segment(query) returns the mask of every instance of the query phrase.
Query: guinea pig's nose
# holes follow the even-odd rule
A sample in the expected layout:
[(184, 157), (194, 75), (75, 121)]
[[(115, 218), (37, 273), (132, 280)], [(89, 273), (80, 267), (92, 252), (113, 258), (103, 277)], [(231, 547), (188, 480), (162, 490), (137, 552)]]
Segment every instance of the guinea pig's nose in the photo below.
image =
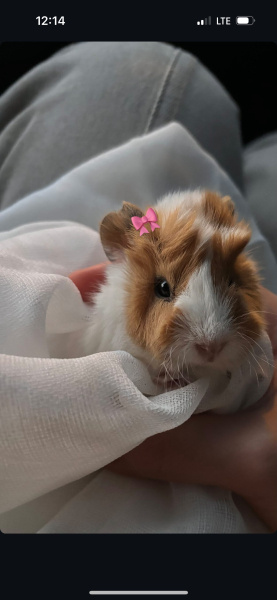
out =
[(195, 346), (198, 352), (203, 359), (209, 362), (213, 361), (216, 355), (218, 355), (225, 346), (227, 342), (212, 341), (214, 342), (210, 342), (201, 344), (196, 343)]

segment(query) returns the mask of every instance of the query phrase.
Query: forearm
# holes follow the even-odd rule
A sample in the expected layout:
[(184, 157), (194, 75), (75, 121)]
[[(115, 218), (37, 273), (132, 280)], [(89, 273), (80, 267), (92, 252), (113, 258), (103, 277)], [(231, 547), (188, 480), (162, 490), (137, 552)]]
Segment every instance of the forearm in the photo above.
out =
[[(225, 416), (206, 413), (192, 417), (180, 427), (152, 437), (127, 454), (110, 464), (107, 468), (121, 474), (167, 481), (207, 485), (218, 485), (232, 490), (238, 478), (238, 470), (241, 470), (243, 476), (243, 457), (240, 457), (240, 450), (238, 446), (234, 449), (233, 438), (235, 429), (237, 438), (239, 421), (236, 415)], [(245, 418), (239, 427), (243, 428)]]

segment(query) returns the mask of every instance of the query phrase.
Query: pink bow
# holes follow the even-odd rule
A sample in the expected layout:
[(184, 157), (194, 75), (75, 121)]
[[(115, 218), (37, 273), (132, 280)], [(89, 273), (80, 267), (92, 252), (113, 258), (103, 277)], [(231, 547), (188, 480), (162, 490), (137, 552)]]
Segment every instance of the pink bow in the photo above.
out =
[(149, 208), (146, 213), (146, 215), (141, 218), (136, 216), (132, 217), (131, 220), (136, 230), (140, 230), (140, 236), (144, 234), (145, 233), (150, 233), (146, 228), (144, 225), (146, 223), (150, 223), (151, 229), (152, 232), (155, 229), (161, 227), (156, 223), (157, 217), (157, 216), (155, 212), (152, 208)]

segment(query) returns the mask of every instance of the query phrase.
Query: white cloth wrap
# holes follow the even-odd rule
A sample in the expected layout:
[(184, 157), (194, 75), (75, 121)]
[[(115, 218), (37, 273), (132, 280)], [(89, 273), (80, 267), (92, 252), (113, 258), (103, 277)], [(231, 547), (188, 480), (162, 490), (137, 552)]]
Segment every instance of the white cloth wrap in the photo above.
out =
[[(269, 245), (258, 230), (238, 189), (209, 155), (203, 151), (185, 129), (175, 123), (166, 127), (91, 160), (70, 172), (50, 186), (18, 201), (0, 214), (0, 349), (1, 459), (0, 526), (3, 531), (73, 532), (212, 532), (233, 533), (265, 530), (246, 505), (236, 505), (230, 492), (215, 488), (166, 483), (123, 477), (99, 469), (130, 450), (152, 435), (176, 427), (187, 420), (193, 412), (210, 409), (232, 411), (256, 401), (265, 393), (272, 375), (272, 352), (267, 336), (260, 340), (252, 370), (247, 362), (222, 389), (222, 382), (200, 379), (187, 387), (155, 396), (155, 388), (144, 365), (125, 351), (109, 352), (76, 359), (50, 359), (46, 335), (77, 330), (88, 316), (88, 310), (75, 286), (67, 277), (70, 272), (106, 260), (97, 231), (99, 222), (106, 213), (119, 208), (125, 199), (141, 206), (153, 205), (161, 195), (180, 189), (206, 187), (231, 196), (240, 214), (251, 222), (253, 233), (249, 246), (260, 263), (265, 285), (276, 292), (277, 267)], [(20, 525), (20, 515), (25, 518), (25, 525)]]

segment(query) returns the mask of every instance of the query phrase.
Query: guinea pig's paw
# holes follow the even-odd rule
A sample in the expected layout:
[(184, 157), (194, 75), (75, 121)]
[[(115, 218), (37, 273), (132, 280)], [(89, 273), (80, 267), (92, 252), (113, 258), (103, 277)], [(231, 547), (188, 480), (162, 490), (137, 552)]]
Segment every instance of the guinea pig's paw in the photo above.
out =
[(166, 375), (162, 374), (158, 375), (160, 376), (156, 376), (152, 378), (152, 379), (154, 383), (155, 384), (159, 386), (166, 387), (166, 384), (168, 380), (168, 377)]
[(153, 378), (153, 382), (157, 385), (161, 386), (162, 387), (167, 391), (179, 388), (184, 387), (190, 383), (191, 383), (187, 375), (179, 374), (178, 377), (176, 375), (172, 375), (167, 371), (162, 371), (158, 376)]

